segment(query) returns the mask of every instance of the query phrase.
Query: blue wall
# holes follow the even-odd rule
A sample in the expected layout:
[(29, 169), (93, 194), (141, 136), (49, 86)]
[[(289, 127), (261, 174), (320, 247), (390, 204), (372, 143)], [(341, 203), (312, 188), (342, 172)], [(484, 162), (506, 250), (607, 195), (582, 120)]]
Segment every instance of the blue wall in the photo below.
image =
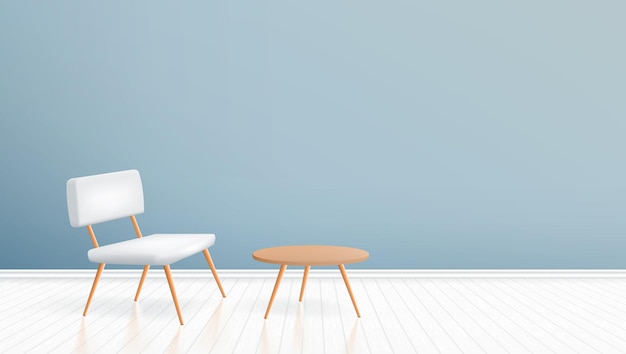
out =
[[(270, 268), (251, 259), (252, 250), (273, 245), (307, 243), (351, 245), (369, 250), (372, 259), (351, 268), (626, 268), (626, 52), (624, 44), (626, 3), (622, 1), (524, 1), (511, 4), (500, 1), (249, 1), (0, 1), (0, 239), (0, 268), (93, 268), (85, 256), (91, 245), (86, 230), (70, 228), (65, 205), (65, 183), (68, 178), (137, 167), (145, 181), (146, 213), (137, 218), (145, 234), (157, 232), (214, 232), (218, 238), (212, 252), (218, 268)], [(94, 227), (102, 244), (135, 236), (128, 219)], [(206, 268), (202, 256), (178, 263), (176, 268)]]

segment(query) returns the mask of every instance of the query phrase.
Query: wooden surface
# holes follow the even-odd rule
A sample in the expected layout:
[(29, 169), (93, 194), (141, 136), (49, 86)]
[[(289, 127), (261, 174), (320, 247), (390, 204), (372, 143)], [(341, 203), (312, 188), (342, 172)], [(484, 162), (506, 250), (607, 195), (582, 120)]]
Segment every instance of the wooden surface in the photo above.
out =
[(299, 302), (300, 278), (284, 278), (270, 317), (264, 321), (263, 314), (274, 283), (274, 278), (222, 278), (228, 297), (223, 299), (212, 277), (175, 279), (181, 308), (187, 324), (180, 326), (165, 277), (147, 278), (139, 302), (132, 301), (138, 279), (101, 279), (98, 291), (86, 318), (81, 314), (92, 279), (0, 279), (0, 353), (351, 353), (552, 353), (624, 353), (626, 346), (626, 279), (561, 278), (545, 279), (482, 279), (366, 278), (352, 277), (352, 286), (359, 299), (362, 318), (356, 317), (339, 272), (336, 278), (317, 278), (312, 268), (307, 285), (304, 302)]
[(253, 258), (258, 261), (273, 264), (303, 266), (324, 266), (354, 263), (364, 261), (369, 258), (369, 253), (364, 250), (355, 248), (339, 246), (317, 245), (291, 245), (289, 246), (283, 246), (261, 249), (253, 252)]

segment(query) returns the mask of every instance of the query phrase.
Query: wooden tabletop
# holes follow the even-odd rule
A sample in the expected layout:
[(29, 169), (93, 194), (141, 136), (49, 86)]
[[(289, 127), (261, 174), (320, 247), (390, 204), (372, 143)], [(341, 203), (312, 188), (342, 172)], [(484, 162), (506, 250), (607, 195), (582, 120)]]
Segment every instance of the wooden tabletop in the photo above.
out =
[(290, 246), (283, 246), (267, 248), (255, 251), (252, 255), (255, 260), (267, 263), (285, 265), (308, 266), (320, 266), (346, 264), (354, 263), (364, 261), (369, 258), (369, 253), (364, 250), (355, 248), (339, 246), (319, 245), (292, 245)]

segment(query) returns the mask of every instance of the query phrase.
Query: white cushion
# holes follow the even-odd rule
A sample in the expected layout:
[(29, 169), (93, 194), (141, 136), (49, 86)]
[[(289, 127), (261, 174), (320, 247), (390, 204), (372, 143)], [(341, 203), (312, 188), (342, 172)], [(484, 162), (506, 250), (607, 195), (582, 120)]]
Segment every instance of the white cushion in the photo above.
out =
[(100, 263), (134, 265), (169, 265), (187, 257), (200, 252), (214, 244), (215, 240), (215, 235), (211, 234), (156, 234), (108, 245), (92, 249), (88, 251), (88, 257), (91, 262)]
[(144, 213), (144, 201), (142, 183), (138, 170), (128, 170), (116, 172), (89, 176), (69, 179), (66, 184), (67, 201), (70, 224), (74, 227), (82, 227), (133, 215)]

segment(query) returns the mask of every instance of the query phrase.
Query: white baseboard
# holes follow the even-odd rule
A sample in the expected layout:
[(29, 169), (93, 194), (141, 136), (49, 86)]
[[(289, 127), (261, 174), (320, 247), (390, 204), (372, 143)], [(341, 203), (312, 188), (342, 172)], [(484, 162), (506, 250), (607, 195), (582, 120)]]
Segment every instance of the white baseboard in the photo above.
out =
[[(475, 269), (467, 270), (461, 269), (353, 269), (346, 268), (350, 278), (626, 278), (626, 270), (579, 269), (512, 269), (491, 269), (487, 270)], [(49, 278), (93, 278), (97, 269), (0, 269), (0, 279)], [(218, 269), (218, 274), (222, 279), (235, 278), (276, 278), (278, 271), (278, 267), (274, 269)], [(210, 269), (172, 269), (173, 276), (177, 278), (213, 278)], [(105, 269), (102, 274), (102, 278), (139, 278), (143, 269)], [(341, 278), (339, 269), (311, 269), (309, 275), (313, 278)], [(284, 276), (288, 278), (302, 278), (303, 267), (295, 267), (295, 269), (286, 269)], [(164, 277), (164, 272), (156, 266), (148, 273), (148, 277)]]

